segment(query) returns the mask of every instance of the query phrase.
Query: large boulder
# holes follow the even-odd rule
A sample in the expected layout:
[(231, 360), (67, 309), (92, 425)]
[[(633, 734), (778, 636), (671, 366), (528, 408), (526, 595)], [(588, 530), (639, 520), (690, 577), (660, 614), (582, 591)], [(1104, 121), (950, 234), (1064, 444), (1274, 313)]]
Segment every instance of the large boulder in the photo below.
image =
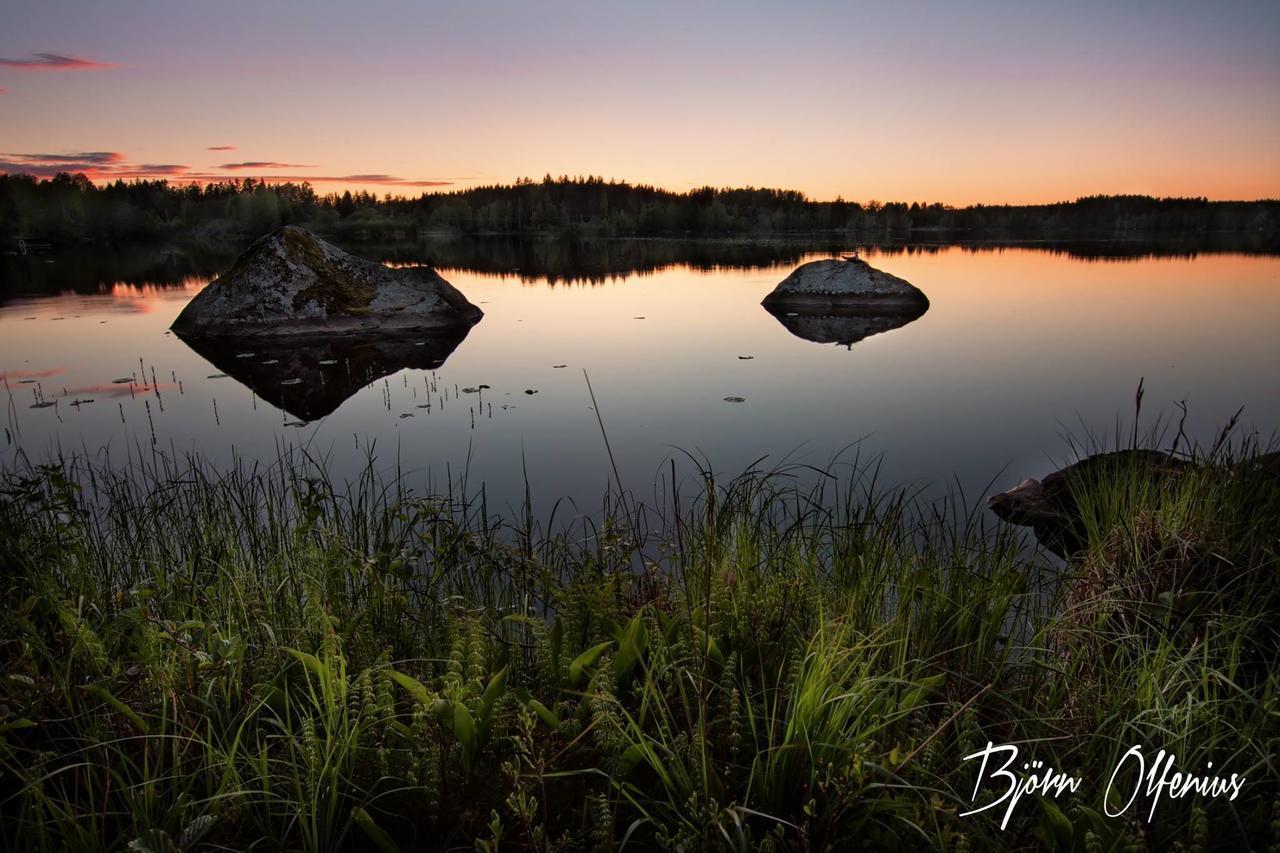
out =
[(173, 324), (173, 331), (183, 336), (306, 335), (415, 333), (425, 330), (470, 327), (481, 319), (483, 312), (433, 270), (423, 267), (390, 268), (349, 254), (297, 226), (286, 226), (254, 242), (234, 263), (231, 268), (192, 299)]
[(793, 311), (808, 315), (857, 310), (861, 313), (913, 313), (918, 317), (929, 305), (928, 299), (920, 290), (904, 280), (874, 268), (857, 257), (842, 259), (827, 259), (806, 263), (797, 268), (764, 299), (762, 305), (771, 310)]

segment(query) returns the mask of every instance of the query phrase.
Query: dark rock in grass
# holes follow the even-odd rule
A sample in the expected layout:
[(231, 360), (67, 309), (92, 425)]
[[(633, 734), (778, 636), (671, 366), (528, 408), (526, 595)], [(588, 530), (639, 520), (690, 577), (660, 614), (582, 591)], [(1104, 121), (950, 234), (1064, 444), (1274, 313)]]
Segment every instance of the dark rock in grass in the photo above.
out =
[(432, 370), (439, 369), (466, 336), (470, 327), (464, 326), (415, 337), (397, 336), (334, 336), (327, 338), (285, 336), (255, 341), (255, 358), (237, 358), (239, 348), (235, 339), (217, 336), (178, 336), (192, 349), (225, 373), (251, 389), (262, 399), (300, 420), (312, 421), (332, 413), (348, 398), (373, 381), (406, 368)]
[(380, 333), (411, 333), (449, 328), (468, 328), (482, 318), (482, 312), (435, 271), (421, 266), (395, 269), (348, 254), (299, 227), (286, 226), (258, 240), (236, 259), (231, 268), (192, 299), (173, 324), (173, 330), (185, 336), (252, 336), (257, 337)]
[(1039, 542), (1049, 551), (1064, 558), (1074, 555), (1087, 544), (1078, 498), (1087, 489), (1105, 487), (1126, 477), (1143, 476), (1159, 481), (1178, 477), (1197, 468), (1195, 464), (1158, 451), (1144, 450), (1125, 450), (1093, 455), (1052, 473), (1039, 480), (1028, 478), (1010, 490), (988, 497), (988, 507), (1001, 519), (1017, 525), (1032, 527)]
[(859, 258), (844, 259), (826, 259), (803, 264), (782, 281), (761, 303), (773, 313), (792, 311), (805, 315), (850, 314), (856, 311), (873, 315), (912, 314), (917, 317), (928, 308), (928, 299), (919, 289), (902, 279), (874, 268)]

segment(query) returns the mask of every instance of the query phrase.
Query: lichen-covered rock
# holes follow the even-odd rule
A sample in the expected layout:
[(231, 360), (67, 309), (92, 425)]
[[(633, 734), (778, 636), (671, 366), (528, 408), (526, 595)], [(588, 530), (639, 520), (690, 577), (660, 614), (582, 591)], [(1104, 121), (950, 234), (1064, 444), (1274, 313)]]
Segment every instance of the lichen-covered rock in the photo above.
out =
[(193, 298), (173, 324), (174, 331), (187, 336), (359, 334), (371, 332), (398, 333), (472, 325), (481, 319), (483, 312), (433, 270), (423, 267), (391, 268), (349, 254), (297, 226), (286, 226), (254, 242), (235, 262), (230, 269)]
[(874, 268), (858, 258), (827, 259), (806, 263), (797, 268), (761, 302), (766, 308), (791, 310), (811, 314), (836, 309), (848, 310), (854, 308), (887, 313), (912, 312), (922, 313), (928, 306), (928, 299), (919, 289), (902, 279)]

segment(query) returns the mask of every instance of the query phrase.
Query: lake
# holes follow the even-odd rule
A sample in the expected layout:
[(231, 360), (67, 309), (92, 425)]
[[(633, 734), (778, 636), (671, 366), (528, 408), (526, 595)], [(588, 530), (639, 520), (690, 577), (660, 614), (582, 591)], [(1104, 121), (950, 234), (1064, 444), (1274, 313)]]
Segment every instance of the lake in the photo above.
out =
[(754, 462), (828, 467), (832, 460), (878, 459), (882, 483), (913, 483), (930, 495), (960, 486), (969, 498), (1051, 470), (1070, 454), (1065, 435), (1111, 434), (1118, 420), (1131, 422), (1139, 379), (1145, 380), (1144, 424), (1162, 414), (1176, 433), (1177, 402), (1186, 401), (1186, 434), (1204, 443), (1242, 406), (1239, 431), (1270, 437), (1280, 420), (1275, 368), (1280, 367), (1280, 257), (1229, 253), (1154, 255), (1107, 244), (1073, 252), (1038, 247), (862, 249), (871, 264), (917, 285), (932, 300), (928, 313), (900, 327), (876, 331), (854, 321), (772, 316), (759, 301), (796, 266), (847, 246), (610, 241), (594, 246), (506, 240), (463, 251), (347, 247), (394, 264), (428, 259), (486, 315), (462, 340), (416, 342), (416, 346), (229, 351), (201, 354), (167, 331), (179, 311), (235, 254), (139, 250), (7, 258), (0, 283), (0, 364), (8, 397), (0, 462), (106, 448), (113, 463), (154, 452), (274, 460), (281, 446), (302, 446), (348, 475), (372, 452), (386, 469), (399, 465), (422, 490), (465, 478), (469, 492), (483, 485), (492, 511), (521, 503), (527, 483), (540, 510), (567, 496), (584, 511), (596, 509), (613, 476), (601, 421), (623, 486), (647, 500), (675, 457), (684, 476), (693, 472), (683, 452), (705, 459), (719, 474), (735, 474)]

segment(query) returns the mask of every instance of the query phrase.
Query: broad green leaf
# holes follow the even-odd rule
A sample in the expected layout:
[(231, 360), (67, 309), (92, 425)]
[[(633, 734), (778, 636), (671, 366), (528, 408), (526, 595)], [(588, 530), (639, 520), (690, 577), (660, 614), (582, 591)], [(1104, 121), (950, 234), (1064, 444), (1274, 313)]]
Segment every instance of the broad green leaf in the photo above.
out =
[(100, 685), (93, 685), (86, 688), (89, 693), (95, 696), (130, 720), (141, 733), (148, 734), (149, 729), (145, 722), (133, 709), (113, 695), (110, 691)]
[(400, 853), (400, 849), (388, 833), (376, 824), (373, 818), (362, 807), (354, 807), (351, 812), (352, 821), (357, 825), (382, 853)]
[(696, 625), (692, 625), (693, 629), (709, 659), (722, 666), (724, 662), (724, 657), (715, 640), (705, 631)]
[(384, 670), (388, 677), (404, 688), (414, 698), (426, 707), (431, 707), (435, 701), (435, 695), (417, 679), (393, 669)]
[(604, 651), (613, 645), (613, 641), (605, 641), (585, 651), (579, 655), (569, 664), (569, 683), (571, 687), (576, 687), (580, 682), (585, 669), (594, 665)]
[(481, 698), (481, 705), (480, 714), (486, 721), (491, 714), (494, 703), (505, 693), (506, 683), (509, 667), (505, 667), (492, 677)]
[(453, 732), (469, 755), (474, 755), (477, 750), (477, 727), (472, 715), (462, 703), (455, 702), (453, 706), (452, 725)]
[(898, 712), (905, 713), (912, 710), (920, 705), (933, 693), (945, 683), (946, 675), (943, 673), (920, 680), (914, 686), (904, 694), (898, 705)]
[(300, 662), (318, 678), (322, 684), (324, 683), (329, 676), (328, 670), (325, 666), (318, 658), (311, 654), (294, 648), (287, 648), (286, 651)]
[(529, 698), (525, 704), (549, 727), (554, 730), (559, 728), (561, 722), (556, 714), (536, 699)]
[(1074, 832), (1072, 822), (1051, 799), (1044, 797), (1038, 797), (1037, 801), (1041, 810), (1041, 817), (1038, 833), (1044, 843), (1057, 849), (1066, 850), (1071, 850)]

